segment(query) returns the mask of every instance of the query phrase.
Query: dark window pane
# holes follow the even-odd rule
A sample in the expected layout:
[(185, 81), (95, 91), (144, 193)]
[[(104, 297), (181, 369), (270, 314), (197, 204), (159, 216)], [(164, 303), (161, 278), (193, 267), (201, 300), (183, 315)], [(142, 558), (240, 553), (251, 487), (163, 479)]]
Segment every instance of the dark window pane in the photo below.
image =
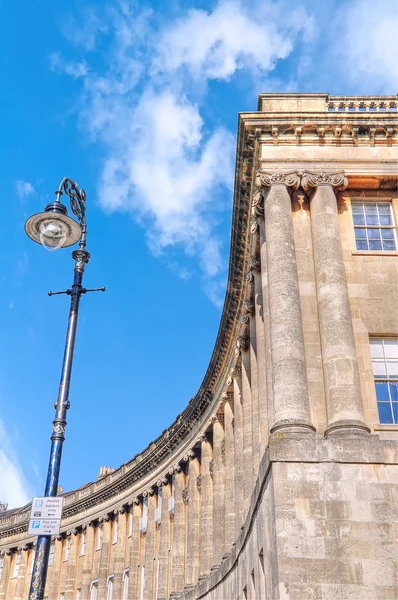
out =
[(383, 250), (396, 250), (396, 245), (394, 240), (390, 240), (392, 241), (384, 241), (383, 244)]
[(390, 401), (388, 387), (388, 383), (381, 383), (381, 382), (375, 384), (377, 400), (380, 401)]
[(382, 238), (385, 239), (394, 239), (393, 230), (391, 229), (382, 229), (381, 232)]
[(356, 242), (356, 246), (357, 250), (369, 250), (367, 240), (358, 240), (357, 238)]
[(362, 238), (362, 239), (366, 239), (366, 229), (362, 228), (355, 228), (355, 236), (357, 239)]
[(398, 424), (398, 403), (393, 403), (392, 405), (392, 409), (394, 421), (394, 423)]
[(393, 224), (392, 223), (391, 215), (387, 215), (381, 214), (380, 217), (380, 225), (384, 226), (388, 226)]
[(369, 239), (380, 239), (380, 229), (369, 228), (367, 231), (368, 231), (368, 235)]
[(354, 213), (353, 215), (353, 219), (354, 225), (365, 225), (365, 218), (363, 213)]
[(391, 411), (391, 407), (389, 403), (380, 403), (379, 401), (378, 405), (379, 417), (380, 423), (390, 424), (393, 423), (392, 415)]
[(390, 389), (391, 399), (393, 401), (398, 401), (398, 384), (396, 383), (390, 383), (389, 385)]
[(372, 250), (382, 250), (381, 241), (374, 240), (370, 240), (369, 243), (369, 249)]

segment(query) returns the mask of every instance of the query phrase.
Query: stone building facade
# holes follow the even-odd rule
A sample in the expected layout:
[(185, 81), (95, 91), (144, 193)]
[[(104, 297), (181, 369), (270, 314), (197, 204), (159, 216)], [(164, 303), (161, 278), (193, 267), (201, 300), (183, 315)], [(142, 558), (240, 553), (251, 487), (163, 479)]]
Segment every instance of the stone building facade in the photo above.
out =
[[(215, 349), (200, 389), (175, 422), (128, 463), (81, 488), (66, 493), (61, 534), (53, 539), (45, 597), (50, 600), (145, 600), (179, 598), (186, 600), (394, 600), (397, 592), (398, 377), (397, 170), (397, 97), (331, 97), (326, 94), (261, 94), (257, 112), (239, 114), (235, 187), (228, 287)], [(7, 512), (0, 520), (0, 600), (23, 600), (27, 598), (36, 540), (26, 535), (29, 506)]]

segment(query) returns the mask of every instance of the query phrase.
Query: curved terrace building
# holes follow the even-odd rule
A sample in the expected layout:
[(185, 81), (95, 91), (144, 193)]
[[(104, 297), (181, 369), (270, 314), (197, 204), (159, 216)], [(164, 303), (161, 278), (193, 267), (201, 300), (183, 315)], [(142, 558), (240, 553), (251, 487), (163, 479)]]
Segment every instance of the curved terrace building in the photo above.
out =
[[(245, 600), (394, 600), (397, 592), (397, 551), (394, 543), (397, 514), (398, 361), (397, 242), (397, 97), (331, 97), (326, 94), (261, 94), (257, 112), (239, 114), (235, 187), (228, 286), (218, 336), (210, 363), (198, 393), (172, 425), (130, 462), (65, 495), (61, 534), (52, 540), (45, 599), (52, 600)], [(0, 514), (0, 600), (27, 599), (36, 541), (27, 535), (29, 506)]]

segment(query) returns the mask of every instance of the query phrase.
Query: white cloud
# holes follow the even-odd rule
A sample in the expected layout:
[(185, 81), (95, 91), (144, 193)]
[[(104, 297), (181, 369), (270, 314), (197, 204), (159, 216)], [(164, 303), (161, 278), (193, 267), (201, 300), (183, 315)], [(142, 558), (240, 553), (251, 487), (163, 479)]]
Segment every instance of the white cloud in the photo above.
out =
[[(161, 35), (158, 47), (157, 67), (159, 71), (172, 72), (185, 66), (193, 78), (221, 79), (226, 81), (238, 70), (243, 69), (250, 71), (269, 71), (273, 69), (276, 61), (287, 57), (293, 49), (293, 36), (286, 35), (287, 26), (291, 21), (291, 14), (285, 15), (285, 28), (279, 27), (277, 6), (274, 14), (269, 10), (263, 10), (271, 5), (265, 5), (260, 13), (253, 7), (248, 11), (242, 2), (228, 0), (218, 4), (213, 11), (191, 10)], [(297, 31), (304, 27), (298, 20)]]
[(32, 183), (21, 180), (16, 181), (16, 192), (21, 201), (23, 201), (28, 198), (28, 197), (36, 194), (36, 191)]
[(360, 85), (363, 93), (395, 94), (398, 87), (398, 6), (396, 0), (378, 0), (377, 7), (372, 0), (354, 0), (338, 14), (338, 20), (342, 29), (341, 43), (337, 46), (342, 64), (342, 78), (346, 77), (356, 86)]
[(28, 485), (12, 443), (2, 420), (0, 418), (0, 501), (8, 503), (8, 508), (13, 508), (25, 505), (29, 502), (31, 498)]
[(50, 54), (50, 66), (52, 70), (57, 71), (63, 72), (70, 76), (75, 80), (84, 77), (88, 72), (88, 66), (85, 60), (81, 61), (75, 62), (66, 61), (62, 56), (57, 53)]

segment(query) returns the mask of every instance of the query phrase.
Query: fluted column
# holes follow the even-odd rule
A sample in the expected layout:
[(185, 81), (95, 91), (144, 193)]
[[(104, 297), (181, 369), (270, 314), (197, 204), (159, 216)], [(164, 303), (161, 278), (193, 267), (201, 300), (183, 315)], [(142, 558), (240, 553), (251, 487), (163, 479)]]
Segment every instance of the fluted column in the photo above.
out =
[(22, 600), (22, 597), (24, 588), (25, 578), (27, 567), (27, 561), (28, 557), (27, 546), (23, 547), (18, 547), (18, 549), (21, 553), (21, 559), (20, 563), (15, 591), (14, 600)]
[(274, 421), (270, 433), (296, 431), (307, 433), (315, 431), (310, 421), (310, 415), (303, 332), (298, 277), (293, 233), (291, 202), (289, 188), (297, 189), (300, 181), (297, 173), (267, 173), (259, 171), (255, 183), (262, 191), (253, 198), (254, 207), (260, 212), (264, 210), (264, 220), (267, 256), (268, 295), (270, 319), (270, 335), (273, 378), (273, 399)]
[(174, 507), (173, 530), (172, 557), (172, 569), (171, 592), (170, 597), (178, 597), (184, 589), (185, 561), (185, 505), (183, 495), (183, 491), (185, 487), (185, 476), (179, 465), (174, 470), (173, 480), (174, 486)]
[(159, 551), (159, 573), (157, 590), (158, 588), (157, 600), (166, 600), (169, 596), (169, 590), (170, 554), (170, 516), (168, 508), (169, 499), (171, 496), (171, 487), (166, 478), (157, 482), (157, 486), (162, 489), (162, 497), (161, 520), (160, 530)]
[(6, 598), (8, 584), (10, 572), (11, 556), (10, 552), (3, 552), (1, 556), (4, 561), (2, 571), (2, 575), (0, 581), (0, 600), (5, 600)]
[(144, 566), (145, 566), (144, 600), (152, 600), (154, 593), (154, 574), (155, 540), (155, 525), (154, 516), (156, 505), (156, 498), (154, 494), (154, 490), (152, 489), (143, 493), (148, 499), (148, 517), (145, 547), (145, 559)]
[(78, 542), (77, 531), (75, 528), (73, 531), (69, 531), (68, 534), (70, 537), (71, 543), (68, 560), (67, 567), (65, 586), (65, 600), (74, 600), (74, 596), (76, 573), (76, 564), (78, 548)]
[(200, 472), (200, 467), (198, 459), (194, 451), (190, 451), (188, 458), (188, 506), (187, 529), (188, 533), (187, 540), (186, 579), (185, 589), (189, 589), (195, 587), (199, 576), (199, 531), (200, 527), (199, 523), (200, 497), (197, 482)]
[(213, 563), (212, 570), (219, 568), (221, 564), (224, 553), (225, 541), (225, 472), (223, 459), (224, 429), (224, 415), (220, 412), (212, 419), (213, 429), (213, 466), (212, 470), (213, 478)]
[(90, 593), (90, 586), (92, 578), (92, 569), (94, 549), (95, 539), (95, 526), (93, 522), (91, 522), (87, 525), (84, 525), (83, 528), (86, 532), (86, 536), (85, 553), (83, 559), (83, 571), (82, 575), (81, 596), (82, 600), (89, 597)]
[(209, 574), (212, 566), (213, 552), (213, 483), (210, 471), (210, 463), (212, 459), (212, 448), (206, 434), (203, 434), (200, 439), (201, 445), (201, 463), (200, 486), (201, 499), (200, 514), (200, 573), (199, 580), (206, 578)]
[(132, 514), (132, 533), (130, 543), (129, 581), (128, 600), (137, 600), (139, 587), (139, 572), (140, 550), (141, 543), (140, 542), (139, 521), (141, 517), (142, 513), (141, 503), (136, 499), (131, 502), (130, 514)]
[(344, 172), (316, 173), (307, 171), (303, 173), (302, 186), (310, 197), (311, 222), (317, 295), (318, 310), (324, 374), (328, 424), (325, 433), (366, 433), (370, 430), (365, 423), (355, 342), (340, 235), (337, 204), (335, 192), (348, 186)]
[(102, 547), (100, 551), (99, 573), (98, 580), (98, 599), (106, 598), (107, 588), (107, 580), (109, 572), (109, 555), (110, 545), (111, 527), (111, 523), (110, 518), (107, 516), (103, 518), (103, 528)]
[(242, 320), (248, 322), (249, 334), (249, 342), (248, 349), (250, 374), (248, 378), (250, 385), (250, 399), (251, 421), (250, 426), (252, 439), (251, 442), (251, 453), (252, 483), (254, 482), (258, 472), (260, 444), (259, 443), (259, 409), (258, 386), (257, 340), (256, 331), (256, 323), (254, 313), (255, 312), (253, 299), (254, 295), (254, 275), (250, 267), (251, 260), (249, 259), (249, 270), (246, 275), (248, 297), (243, 304), (243, 315)]
[(235, 456), (233, 423), (234, 419), (233, 410), (233, 393), (227, 391), (223, 397), (224, 403), (224, 430), (225, 434), (224, 441), (224, 450), (222, 454), (225, 471), (225, 533), (224, 556), (230, 553), (234, 542), (236, 538), (235, 531)]
[(123, 577), (125, 566), (125, 554), (126, 532), (126, 514), (124, 508), (115, 510), (115, 514), (117, 521), (118, 531), (118, 535), (116, 544), (114, 566), (114, 599), (122, 598), (123, 590)]

